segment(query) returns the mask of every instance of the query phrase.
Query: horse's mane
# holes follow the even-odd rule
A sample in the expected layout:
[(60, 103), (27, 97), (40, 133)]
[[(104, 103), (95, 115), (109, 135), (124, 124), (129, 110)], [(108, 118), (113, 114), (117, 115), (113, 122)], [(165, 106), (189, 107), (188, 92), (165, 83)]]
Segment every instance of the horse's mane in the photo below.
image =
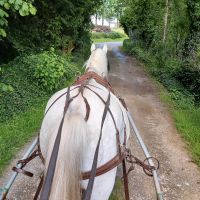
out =
[(100, 49), (95, 49), (91, 54), (91, 55), (87, 62), (87, 67), (90, 67), (88, 65), (92, 66), (92, 62), (93, 63), (98, 60), (94, 59), (96, 58), (97, 53), (101, 51)]

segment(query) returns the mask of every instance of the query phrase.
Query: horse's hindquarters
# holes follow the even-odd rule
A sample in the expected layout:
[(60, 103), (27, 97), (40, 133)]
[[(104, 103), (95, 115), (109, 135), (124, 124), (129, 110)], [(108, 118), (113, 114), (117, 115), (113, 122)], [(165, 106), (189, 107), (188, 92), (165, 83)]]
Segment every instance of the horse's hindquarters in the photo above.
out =
[[(91, 170), (92, 163), (94, 158), (94, 154), (99, 136), (101, 128), (102, 117), (105, 107), (105, 103), (94, 93), (96, 92), (106, 102), (108, 95), (108, 90), (93, 81), (92, 86), (88, 86), (91, 90), (85, 88), (82, 95), (86, 98), (90, 108), (88, 121), (85, 122), (86, 127), (84, 129), (86, 130), (85, 137), (86, 135), (84, 149), (78, 148), (79, 143), (81, 143), (79, 135), (80, 130), (83, 129), (83, 122), (79, 123), (75, 120), (64, 121), (62, 133), (64, 135), (68, 134), (68, 136), (72, 135), (73, 128), (69, 131), (68, 127), (75, 127), (78, 131), (74, 132), (76, 139), (72, 141), (66, 146), (67, 141), (63, 144), (61, 143), (61, 148), (64, 147), (68, 150), (62, 152), (65, 153), (64, 157), (58, 157), (60, 163), (65, 165), (63, 169), (56, 172), (58, 177), (60, 177), (59, 181), (64, 181), (57, 190), (62, 193), (67, 192), (61, 190), (62, 186), (66, 184), (70, 184), (70, 177), (68, 173), (62, 173), (62, 171), (67, 169), (73, 171), (69, 159), (71, 153), (76, 157), (81, 156), (81, 163), (77, 165), (81, 168), (79, 170), (83, 172)], [(66, 96), (64, 95), (50, 108), (43, 122), (40, 135), (41, 149), (44, 156), (47, 161), (49, 160), (63, 113), (63, 108), (64, 110)], [(108, 111), (102, 130), (102, 138), (101, 140), (98, 158), (98, 166), (103, 165), (113, 158), (117, 153), (116, 130), (113, 120), (109, 112)], [(114, 185), (116, 172), (116, 168), (98, 177), (96, 177), (92, 194), (92, 200), (107, 200), (109, 197)], [(83, 121), (88, 111), (86, 104), (81, 94), (79, 94), (70, 104), (66, 116), (69, 120), (76, 113)], [(109, 108), (113, 115), (118, 130), (123, 134), (124, 126), (124, 121), (122, 111), (119, 102), (111, 96)], [(47, 106), (47, 107), (60, 96), (61, 91), (53, 96)], [(80, 153), (73, 154), (73, 148), (67, 148), (69, 145), (77, 148)], [(71, 97), (78, 93), (78, 89), (75, 89), (69, 93)], [(84, 189), (86, 189), (87, 184), (87, 180), (81, 182)], [(53, 187), (58, 187), (58, 182), (52, 186)], [(63, 183), (68, 179), (68, 183)], [(64, 140), (62, 135), (61, 140), (62, 141)], [(76, 200), (72, 198), (69, 200)]]

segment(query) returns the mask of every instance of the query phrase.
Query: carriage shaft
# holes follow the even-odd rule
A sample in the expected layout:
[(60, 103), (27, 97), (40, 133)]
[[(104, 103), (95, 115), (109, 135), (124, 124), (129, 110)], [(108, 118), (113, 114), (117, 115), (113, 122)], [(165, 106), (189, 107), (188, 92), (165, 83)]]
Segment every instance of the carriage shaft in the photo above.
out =
[[(11, 177), (5, 186), (5, 187), (2, 188), (2, 192), (0, 194), (0, 200), (4, 200), (6, 197), (12, 185), (17, 177), (18, 173), (17, 172), (13, 172), (13, 173)], [(38, 142), (38, 139), (36, 138), (27, 151), (22, 158), (22, 160), (28, 158), (31, 154), (35, 148)], [(21, 168), (22, 166), (22, 164), (17, 164), (16, 166), (17, 168)]]
[[(144, 143), (140, 133), (136, 126), (132, 117), (129, 111), (127, 111), (128, 117), (132, 127), (135, 133), (137, 139), (143, 151), (145, 156), (146, 156), (147, 160), (149, 163), (149, 165), (154, 167), (154, 164), (152, 158), (151, 160), (151, 156), (145, 144)], [(157, 195), (157, 199), (159, 200), (163, 200), (163, 193), (162, 193), (158, 177), (157, 172), (156, 170), (152, 170), (153, 177), (156, 191)]]

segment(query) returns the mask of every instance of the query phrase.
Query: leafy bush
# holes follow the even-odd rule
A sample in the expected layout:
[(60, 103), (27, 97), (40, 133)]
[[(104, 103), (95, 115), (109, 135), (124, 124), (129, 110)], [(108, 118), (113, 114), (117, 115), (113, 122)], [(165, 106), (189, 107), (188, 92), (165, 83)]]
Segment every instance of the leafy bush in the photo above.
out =
[(133, 48), (133, 44), (131, 39), (125, 39), (123, 42), (123, 47), (126, 51), (130, 53)]
[(78, 69), (72, 66), (69, 59), (63, 57), (56, 54), (52, 51), (44, 51), (43, 53), (28, 56), (26, 60), (25, 61), (26, 66), (31, 69), (33, 70), (33, 76), (36, 80), (39, 86), (43, 89), (48, 91), (52, 91), (53, 90), (59, 86), (62, 79), (62, 78), (69, 79), (70, 79), (77, 73)]
[(18, 113), (23, 111), (30, 106), (35, 103), (37, 103), (37, 98), (40, 97), (46, 96), (47, 94), (46, 92), (39, 89), (37, 84), (33, 76), (33, 70), (29, 69), (24, 63), (24, 62), (26, 58), (24, 57), (17, 57), (16, 59), (11, 62), (8, 63), (1, 66), (2, 68), (3, 73), (1, 75), (1, 80), (4, 84), (12, 86), (12, 87), (14, 91), (13, 92), (3, 91), (1, 92), (0, 101), (0, 122), (7, 120), (15, 115), (19, 114)]
[(190, 91), (193, 93), (198, 101), (200, 100), (200, 68), (197, 66), (183, 66), (178, 70), (176, 74), (176, 78)]
[(66, 58), (62, 56), (58, 55), (51, 51), (49, 52), (46, 51), (39, 54), (33, 55), (27, 55), (18, 57), (11, 62), (7, 64), (1, 65), (2, 71), (3, 72), (0, 76), (1, 81), (6, 85), (9, 85), (13, 88), (13, 92), (5, 91), (1, 91), (0, 102), (0, 122), (3, 122), (24, 111), (31, 106), (41, 100), (41, 99), (51, 95), (54, 90), (61, 86), (66, 81), (70, 79), (77, 73), (78, 69), (70, 60), (68, 57)]
[(195, 101), (194, 96), (185, 90), (182, 90), (182, 91), (176, 88), (173, 89), (170, 89), (170, 95), (172, 99), (172, 100), (176, 102), (176, 103), (175, 107), (176, 106), (180, 109), (189, 109), (194, 107), (194, 103)]

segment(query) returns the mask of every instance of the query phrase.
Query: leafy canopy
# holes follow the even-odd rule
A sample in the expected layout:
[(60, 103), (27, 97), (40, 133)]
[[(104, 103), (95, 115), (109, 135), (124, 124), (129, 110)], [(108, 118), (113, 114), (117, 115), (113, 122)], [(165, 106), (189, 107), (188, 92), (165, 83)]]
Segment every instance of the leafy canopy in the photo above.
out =
[(33, 15), (35, 15), (37, 10), (36, 9), (32, 4), (33, 0), (1, 0), (0, 3), (0, 38), (2, 37), (6, 37), (6, 32), (4, 28), (8, 25), (8, 21), (9, 13), (11, 12), (16, 13), (16, 12), (20, 14), (20, 16), (26, 16), (30, 14)]

